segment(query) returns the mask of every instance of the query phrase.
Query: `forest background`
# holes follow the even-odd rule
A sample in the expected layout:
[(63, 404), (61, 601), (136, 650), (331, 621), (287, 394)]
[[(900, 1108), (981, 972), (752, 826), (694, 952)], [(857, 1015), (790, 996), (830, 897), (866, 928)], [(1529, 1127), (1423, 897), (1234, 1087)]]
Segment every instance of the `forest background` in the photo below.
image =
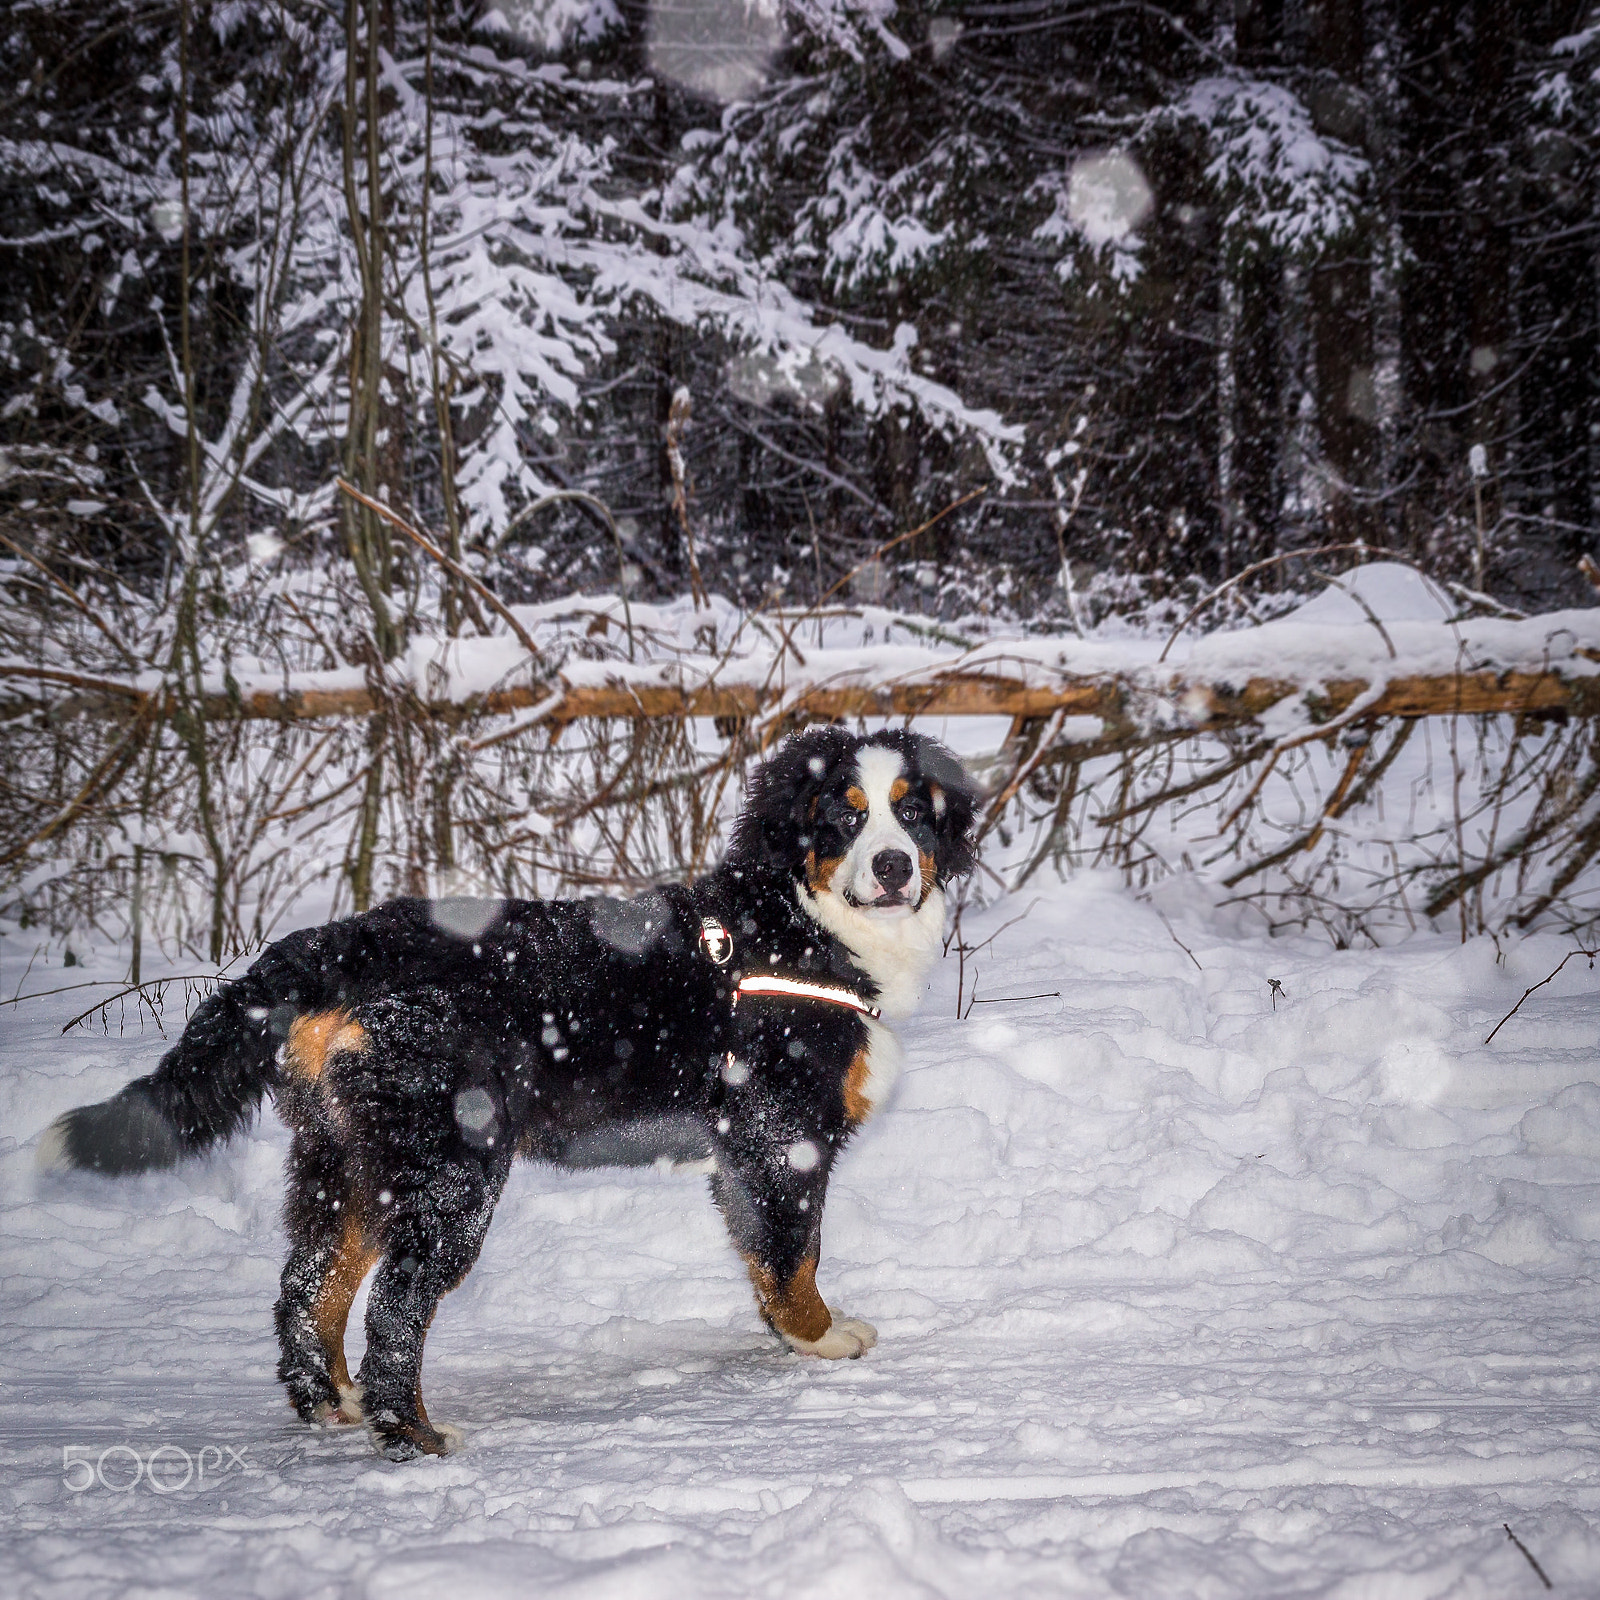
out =
[[(510, 893), (531, 880), (484, 863), (544, 839), (555, 886), (636, 880), (702, 859), (717, 824), (693, 791), (707, 769), (680, 732), (595, 738), (554, 790), (549, 758), (512, 739), (492, 779), (464, 760), (462, 727), (429, 719), (394, 669), (420, 643), (498, 629), (492, 610), (606, 592), (643, 604), (712, 590), (744, 613), (845, 600), (1047, 634), (1168, 615), (1262, 560), (1333, 544), (1395, 554), (1508, 610), (1585, 604), (1600, 489), (1600, 300), (1595, 175), (1600, 30), (1588, 4), (1366, 0), (1019, 0), (935, 5), (913, 0), (578, 0), (10, 3), (0, 39), (0, 644), (13, 667), (2, 839), (10, 917), (68, 926), (129, 904), (135, 951), (160, 872), (182, 935), (217, 954), (259, 936), (288, 876), (336, 869), (355, 904), (468, 867)], [(265, 657), (284, 670), (358, 668), (380, 709), (362, 724), (245, 738), (214, 702)], [(20, 694), (28, 672), (60, 692), (120, 678), (162, 688), (130, 723)], [(655, 774), (629, 793), (670, 810), (620, 838), (594, 807), (624, 772)], [(310, 817), (351, 830), (335, 865), (265, 843)], [(1237, 598), (1266, 616), (1310, 569), (1280, 560)], [(621, 654), (605, 618), (562, 637), (568, 653)], [(1587, 743), (1570, 741), (1556, 764), (1587, 774)], [(430, 533), (426, 554), (378, 506)]]

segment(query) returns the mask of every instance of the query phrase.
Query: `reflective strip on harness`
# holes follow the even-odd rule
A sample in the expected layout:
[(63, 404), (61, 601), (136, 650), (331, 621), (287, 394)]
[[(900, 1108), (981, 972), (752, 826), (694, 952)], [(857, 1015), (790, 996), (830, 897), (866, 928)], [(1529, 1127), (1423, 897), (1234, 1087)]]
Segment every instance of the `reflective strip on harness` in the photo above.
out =
[(881, 1017), (880, 1009), (864, 1001), (848, 989), (770, 975), (758, 975), (741, 978), (736, 986), (733, 1003), (736, 1007), (739, 996), (744, 994), (812, 999), (842, 1006), (875, 1019)]

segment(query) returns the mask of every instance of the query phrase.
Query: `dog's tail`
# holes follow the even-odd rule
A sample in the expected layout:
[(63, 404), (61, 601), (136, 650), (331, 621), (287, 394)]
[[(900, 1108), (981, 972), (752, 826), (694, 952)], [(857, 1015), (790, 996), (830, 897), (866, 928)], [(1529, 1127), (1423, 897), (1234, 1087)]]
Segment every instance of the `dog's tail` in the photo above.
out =
[(278, 1084), (277, 1054), (296, 1015), (337, 1002), (337, 964), (318, 959), (326, 928), (292, 934), (269, 948), (243, 976), (222, 986), (202, 1002), (154, 1072), (136, 1080), (106, 1101), (77, 1108), (56, 1119), (40, 1145), (40, 1163), (48, 1167), (92, 1170), (115, 1175), (166, 1167), (232, 1137), (250, 1124), (263, 1097)]

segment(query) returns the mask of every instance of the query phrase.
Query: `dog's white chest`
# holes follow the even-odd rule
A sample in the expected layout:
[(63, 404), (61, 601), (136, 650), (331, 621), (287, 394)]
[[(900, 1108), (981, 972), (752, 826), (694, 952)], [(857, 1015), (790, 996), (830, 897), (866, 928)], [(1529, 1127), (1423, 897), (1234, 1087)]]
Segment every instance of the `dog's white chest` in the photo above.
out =
[(867, 1018), (868, 1041), (853, 1062), (846, 1084), (846, 1110), (854, 1123), (862, 1123), (888, 1099), (899, 1076), (903, 1061), (903, 1048), (897, 1036), (881, 1022)]
[(832, 895), (810, 895), (803, 886), (796, 891), (801, 908), (843, 943), (857, 966), (877, 986), (876, 1002), (887, 1016), (903, 1019), (911, 1016), (923, 998), (928, 972), (942, 953), (945, 899), (941, 890), (931, 889), (915, 912), (891, 919), (875, 919)]

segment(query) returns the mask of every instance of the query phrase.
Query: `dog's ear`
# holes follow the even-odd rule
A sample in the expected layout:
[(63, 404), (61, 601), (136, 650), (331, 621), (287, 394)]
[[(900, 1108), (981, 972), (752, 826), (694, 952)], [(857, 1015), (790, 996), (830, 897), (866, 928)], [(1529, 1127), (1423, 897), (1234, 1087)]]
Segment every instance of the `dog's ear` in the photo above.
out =
[(797, 871), (810, 847), (809, 832), (816, 799), (837, 768), (859, 746), (859, 738), (841, 727), (816, 727), (792, 736), (752, 772), (744, 807), (735, 825), (727, 859), (737, 864), (776, 863)]
[(975, 782), (948, 747), (926, 735), (911, 735), (915, 761), (928, 787), (934, 813), (936, 878), (940, 886), (973, 870), (977, 859), (975, 832), (980, 794)]

